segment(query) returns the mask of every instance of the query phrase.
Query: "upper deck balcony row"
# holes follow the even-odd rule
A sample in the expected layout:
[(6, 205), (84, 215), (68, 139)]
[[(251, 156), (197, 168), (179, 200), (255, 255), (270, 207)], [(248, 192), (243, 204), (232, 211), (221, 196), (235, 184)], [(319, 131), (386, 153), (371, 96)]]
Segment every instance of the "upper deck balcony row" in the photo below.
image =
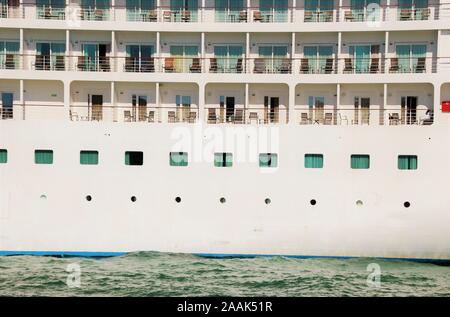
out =
[(28, 2), (17, 0), (0, 0), (0, 19), (26, 19), (59, 20), (141, 22), (182, 23), (309, 23), (344, 22), (418, 21), (437, 20), (443, 20), (450, 17), (450, 3), (439, 3), (439, 0), (28, 0)]

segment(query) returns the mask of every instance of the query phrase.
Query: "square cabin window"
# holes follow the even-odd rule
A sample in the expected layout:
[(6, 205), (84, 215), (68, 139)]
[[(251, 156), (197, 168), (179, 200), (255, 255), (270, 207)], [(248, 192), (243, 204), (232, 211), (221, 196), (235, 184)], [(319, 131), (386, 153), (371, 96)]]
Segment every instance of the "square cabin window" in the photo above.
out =
[(143, 152), (137, 151), (129, 151), (125, 152), (125, 165), (136, 166), (142, 166), (143, 164)]
[(175, 166), (184, 167), (188, 166), (188, 153), (186, 152), (170, 152), (169, 158), (170, 166)]
[(0, 149), (0, 164), (4, 164), (7, 163), (7, 150), (5, 149)]
[(80, 151), (80, 164), (83, 165), (98, 165), (98, 151)]
[(232, 161), (233, 157), (232, 153), (215, 153), (214, 156), (214, 166), (217, 167), (232, 167)]
[(259, 155), (259, 166), (261, 167), (272, 168), (276, 168), (278, 165), (278, 154), (270, 153), (263, 153)]
[(53, 164), (53, 150), (35, 150), (35, 164)]
[(416, 170), (418, 167), (418, 157), (415, 155), (399, 155), (398, 158), (398, 169), (403, 170)]
[(369, 155), (357, 154), (353, 154), (355, 155), (351, 155), (351, 168), (354, 169), (369, 169), (370, 167), (370, 157)]
[(305, 154), (305, 168), (310, 168), (319, 169), (323, 168), (324, 159), (323, 154)]

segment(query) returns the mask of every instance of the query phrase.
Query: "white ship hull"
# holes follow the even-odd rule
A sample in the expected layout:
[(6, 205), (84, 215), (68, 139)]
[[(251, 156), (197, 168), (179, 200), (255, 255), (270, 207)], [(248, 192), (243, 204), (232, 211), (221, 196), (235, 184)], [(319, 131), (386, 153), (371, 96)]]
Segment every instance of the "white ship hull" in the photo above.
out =
[[(0, 121), (0, 143), (8, 149), (9, 164), (0, 164), (0, 254), (111, 255), (137, 251), (160, 251), (222, 256), (227, 255), (274, 255), (297, 256), (366, 257), (442, 260), (450, 260), (450, 180), (449, 129), (445, 125), (376, 127), (302, 126), (275, 126), (273, 132), (278, 141), (279, 167), (270, 173), (261, 171), (257, 162), (234, 162), (232, 168), (215, 168), (211, 161), (206, 162), (208, 127), (196, 125), (156, 124), (61, 123), (16, 121)], [(194, 140), (200, 140), (201, 156), (190, 155), (189, 167), (169, 167), (169, 154), (180, 129), (188, 129)], [(371, 167), (367, 170), (350, 170), (350, 154), (366, 153), (371, 155)], [(403, 154), (418, 155), (418, 170), (403, 171), (397, 169), (397, 156)], [(304, 153), (324, 153), (324, 169), (304, 169), (303, 160)], [(53, 148), (55, 162), (51, 165), (34, 165), (34, 149)], [(79, 165), (79, 150), (94, 149), (99, 151), (99, 166)], [(125, 166), (122, 154), (128, 150), (144, 151), (144, 166)], [(234, 126), (216, 127), (225, 134)], [(250, 134), (256, 126), (242, 127)], [(90, 203), (84, 198), (88, 195), (92, 196)], [(234, 150), (223, 145), (223, 151)], [(310, 204), (312, 198), (318, 203), (314, 206)], [(270, 149), (260, 144), (261, 151)], [(199, 150), (196, 144), (190, 152)], [(405, 202), (411, 203), (409, 208), (404, 207)], [(269, 197), (271, 204), (264, 203)]]

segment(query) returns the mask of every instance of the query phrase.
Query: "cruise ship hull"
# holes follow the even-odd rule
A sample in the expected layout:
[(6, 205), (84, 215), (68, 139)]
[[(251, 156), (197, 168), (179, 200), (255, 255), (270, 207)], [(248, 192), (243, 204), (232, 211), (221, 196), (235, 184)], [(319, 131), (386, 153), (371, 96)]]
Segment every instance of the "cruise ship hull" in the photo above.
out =
[[(450, 260), (450, 177), (449, 129), (445, 125), (417, 126), (298, 126), (293, 124), (272, 126), (206, 125), (73, 122), (69, 123), (20, 121), (0, 121), (0, 142), (8, 151), (8, 164), (0, 164), (0, 254), (82, 255), (107, 256), (140, 251), (155, 251), (220, 256), (276, 255), (304, 257), (371, 257), (446, 261)], [(261, 169), (251, 155), (235, 155), (232, 168), (216, 168), (213, 162), (213, 151), (245, 152), (278, 152), (279, 162), (276, 169)], [(189, 167), (174, 167), (169, 165), (169, 153), (175, 149), (189, 152)], [(304, 156), (307, 152), (324, 154), (324, 167), (320, 169), (304, 169)], [(418, 170), (398, 170), (397, 155), (418, 155)], [(34, 165), (35, 149), (53, 149), (55, 161), (50, 165)], [(351, 154), (370, 154), (370, 169), (356, 170), (350, 168)], [(99, 152), (99, 165), (79, 165), (79, 150), (95, 150)], [(124, 151), (143, 151), (145, 163), (141, 166), (124, 165)]]

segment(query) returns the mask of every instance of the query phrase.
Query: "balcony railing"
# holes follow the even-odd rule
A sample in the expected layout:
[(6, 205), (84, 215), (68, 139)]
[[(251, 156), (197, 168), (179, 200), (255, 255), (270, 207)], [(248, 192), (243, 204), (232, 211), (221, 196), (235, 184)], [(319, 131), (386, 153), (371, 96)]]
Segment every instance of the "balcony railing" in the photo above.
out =
[(353, 58), (349, 57), (337, 58), (272, 58), (258, 57), (254, 58), (234, 57), (210, 57), (206, 58), (194, 57), (177, 57), (173, 56), (161, 57), (145, 57), (137, 58), (133, 57), (101, 56), (94, 57), (56, 54), (46, 55), (8, 53), (0, 55), (0, 70), (35, 70), (58, 71), (100, 72), (149, 73), (185, 73), (198, 74), (202, 73), (219, 74), (278, 74), (282, 75), (291, 74), (309, 75), (348, 74), (406, 74), (410, 73), (423, 74), (437, 73), (438, 69), (442, 71), (447, 71), (450, 63), (450, 57), (391, 57)]
[(77, 16), (80, 20), (93, 21), (128, 21), (174, 23), (203, 22), (230, 23), (311, 23), (346, 22), (418, 21), (435, 20), (441, 20), (450, 18), (450, 3), (429, 4), (425, 6), (383, 5), (370, 4), (367, 6), (304, 7), (299, 5), (295, 7), (243, 7), (235, 8), (211, 7), (207, 6), (174, 8), (170, 6), (162, 6), (151, 8), (128, 8), (121, 4), (106, 7), (86, 6), (81, 6), (77, 3), (71, 3), (67, 8), (38, 6), (33, 3), (23, 3), (19, 6), (0, 5), (0, 18), (66, 19), (73, 16), (67, 12), (78, 12)]
[(119, 122), (163, 123), (196, 123), (198, 120), (198, 107), (191, 105), (182, 105), (173, 107), (167, 106), (161, 106), (157, 107), (153, 105), (120, 106), (104, 105), (71, 105), (69, 115), (71, 121), (96, 121)]
[(40, 19), (61, 20), (65, 20), (65, 14), (66, 8), (64, 7), (59, 7), (61, 6), (56, 7), (43, 5), (44, 6), (37, 6), (36, 8), (37, 18)]
[(391, 126), (404, 125), (431, 125), (434, 121), (433, 111), (425, 107), (410, 108), (406, 107), (388, 107), (384, 108), (358, 107), (339, 107), (326, 105), (322, 107), (295, 107), (295, 123), (303, 125), (352, 125), (356, 126), (373, 125), (387, 125)]
[(276, 107), (244, 107), (228, 108), (224, 106), (222, 107), (210, 107), (205, 109), (206, 112), (205, 117), (205, 122), (209, 124), (284, 124), (288, 123), (288, 111), (286, 108)]

